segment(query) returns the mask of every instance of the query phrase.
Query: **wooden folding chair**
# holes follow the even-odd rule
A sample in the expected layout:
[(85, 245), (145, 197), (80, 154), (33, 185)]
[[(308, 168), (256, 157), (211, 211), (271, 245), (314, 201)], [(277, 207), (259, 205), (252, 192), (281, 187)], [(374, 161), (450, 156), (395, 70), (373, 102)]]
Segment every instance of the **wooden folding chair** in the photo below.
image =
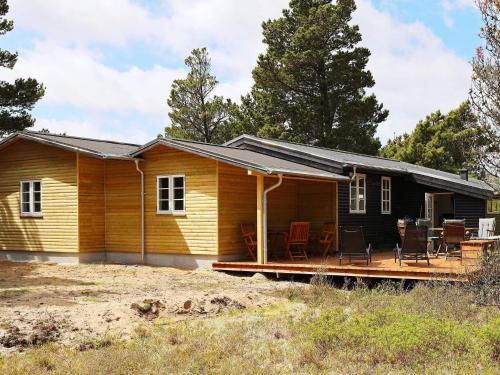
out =
[(320, 236), (318, 241), (320, 246), (323, 250), (322, 255), (324, 258), (328, 256), (331, 250), (333, 242), (335, 238), (336, 234), (336, 223), (332, 222), (326, 222), (323, 226), (321, 231)]
[(242, 236), (244, 242), (247, 249), (247, 256), (256, 262), (257, 259), (256, 255), (257, 247), (257, 237), (255, 224), (251, 223), (240, 223), (241, 228)]
[[(443, 225), (442, 243), (439, 247), (444, 246), (445, 252), (445, 259), (448, 259), (448, 257), (454, 257), (461, 258), (460, 243), (465, 240), (465, 222), (460, 223), (456, 222), (450, 223), (445, 221)], [(436, 256), (439, 255), (439, 248)]]
[(310, 222), (292, 222), (290, 226), (290, 230), (286, 237), (287, 252), (292, 260), (299, 259), (308, 259), (307, 254), (307, 247), (309, 239), (310, 227)]

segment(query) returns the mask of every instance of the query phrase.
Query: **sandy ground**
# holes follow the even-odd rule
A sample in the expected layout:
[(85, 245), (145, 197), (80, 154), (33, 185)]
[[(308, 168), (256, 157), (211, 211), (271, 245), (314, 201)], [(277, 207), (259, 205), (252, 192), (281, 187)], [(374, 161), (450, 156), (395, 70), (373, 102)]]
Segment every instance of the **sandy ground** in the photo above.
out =
[(108, 334), (114, 337), (128, 337), (138, 325), (157, 324), (168, 321), (209, 317), (229, 309), (241, 309), (268, 305), (276, 302), (273, 291), (288, 286), (288, 282), (269, 281), (263, 275), (247, 276), (233, 275), (207, 270), (182, 270), (162, 267), (130, 266), (107, 264), (83, 265), (64, 265), (0, 262), (0, 354), (23, 350), (30, 345), (53, 341), (78, 346)]

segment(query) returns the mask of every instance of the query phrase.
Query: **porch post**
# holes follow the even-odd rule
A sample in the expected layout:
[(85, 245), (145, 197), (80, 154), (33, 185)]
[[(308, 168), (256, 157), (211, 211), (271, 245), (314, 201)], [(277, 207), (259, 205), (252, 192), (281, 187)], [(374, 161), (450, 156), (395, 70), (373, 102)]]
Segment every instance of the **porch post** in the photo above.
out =
[(264, 212), (263, 208), (264, 188), (264, 176), (258, 173), (257, 178), (257, 264), (264, 264), (264, 241), (266, 241), (264, 231)]

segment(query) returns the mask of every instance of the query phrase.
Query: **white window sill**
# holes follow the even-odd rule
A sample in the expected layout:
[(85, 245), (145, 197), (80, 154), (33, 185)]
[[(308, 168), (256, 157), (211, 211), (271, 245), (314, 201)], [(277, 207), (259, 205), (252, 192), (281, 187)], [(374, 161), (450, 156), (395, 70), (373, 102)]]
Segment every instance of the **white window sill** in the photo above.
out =
[(392, 213), (390, 212), (381, 212), (381, 214), (385, 215), (389, 215)]
[(20, 217), (23, 218), (43, 218), (43, 214), (39, 213), (21, 213)]
[(366, 214), (366, 211), (351, 211), (348, 213), (353, 214)]

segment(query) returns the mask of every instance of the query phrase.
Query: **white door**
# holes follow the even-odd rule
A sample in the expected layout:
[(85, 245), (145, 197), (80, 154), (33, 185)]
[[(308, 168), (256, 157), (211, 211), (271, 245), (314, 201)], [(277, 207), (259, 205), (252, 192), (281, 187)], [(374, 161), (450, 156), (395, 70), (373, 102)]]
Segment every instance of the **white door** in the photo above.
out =
[(425, 217), (426, 219), (430, 219), (432, 224), (431, 223), (432, 227), (434, 227), (434, 223), (433, 206), (434, 197), (433, 194), (429, 193), (425, 193)]

